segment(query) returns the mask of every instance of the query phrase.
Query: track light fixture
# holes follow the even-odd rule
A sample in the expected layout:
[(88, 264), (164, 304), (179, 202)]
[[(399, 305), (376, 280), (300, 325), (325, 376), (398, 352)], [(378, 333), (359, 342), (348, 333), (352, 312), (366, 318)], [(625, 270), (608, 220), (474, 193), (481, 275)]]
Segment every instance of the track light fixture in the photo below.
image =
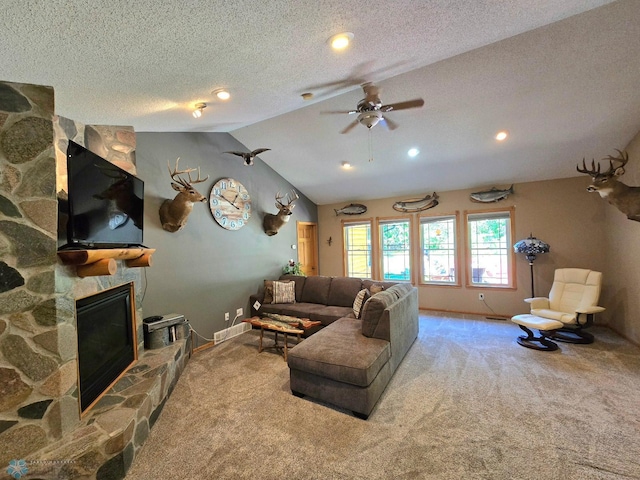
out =
[(207, 107), (206, 103), (198, 103), (195, 105), (195, 109), (192, 113), (193, 117), (195, 118), (199, 118), (202, 116), (203, 110)]

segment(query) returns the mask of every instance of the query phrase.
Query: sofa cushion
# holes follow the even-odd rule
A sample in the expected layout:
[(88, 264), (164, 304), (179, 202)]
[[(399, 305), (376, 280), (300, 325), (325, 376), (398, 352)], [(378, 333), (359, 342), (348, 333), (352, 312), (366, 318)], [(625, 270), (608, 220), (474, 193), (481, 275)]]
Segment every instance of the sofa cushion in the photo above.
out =
[(305, 310), (305, 306), (307, 306), (310, 304), (300, 303), (296, 302), (295, 304), (263, 304), (258, 312), (258, 316), (267, 313), (286, 315), (293, 316), (300, 318), (308, 318), (308, 310)]
[(351, 306), (347, 307), (335, 306), (330, 305), (326, 306), (320, 306), (316, 305), (309, 313), (309, 319), (316, 321), (321, 321), (324, 326), (328, 325), (343, 317), (354, 319), (353, 310)]
[(398, 300), (413, 290), (413, 285), (407, 282), (400, 282), (388, 288), (387, 291), (391, 292), (395, 295)]
[(274, 280), (264, 280), (264, 292), (263, 303), (267, 304), (271, 304), (273, 300), (273, 284)]
[(302, 291), (304, 286), (305, 281), (307, 277), (299, 275), (284, 274), (280, 276), (280, 280), (283, 281), (287, 280), (291, 280), (295, 282), (295, 293), (297, 302), (301, 302), (302, 295)]
[(386, 290), (394, 285), (398, 283), (399, 282), (387, 281), (378, 281), (369, 279), (365, 279), (362, 283), (362, 288), (367, 288), (372, 294), (374, 293), (371, 287), (374, 285), (378, 285), (383, 287), (383, 290)]
[(288, 351), (288, 364), (290, 368), (299, 370), (340, 382), (367, 388), (390, 358), (390, 351), (389, 342), (383, 340), (364, 337), (361, 333), (362, 328), (361, 321), (355, 319), (341, 318), (317, 334), (313, 335)]
[(312, 276), (306, 278), (301, 297), (301, 302), (321, 304), (324, 305), (328, 305), (329, 292), (332, 278), (327, 276)]
[(358, 293), (362, 288), (362, 279), (351, 277), (332, 277), (327, 305), (342, 306), (352, 306), (355, 298)]
[(263, 304), (257, 314), (272, 313), (293, 316), (300, 318), (307, 318), (313, 321), (321, 321), (324, 326), (328, 325), (341, 318), (349, 316), (354, 319), (351, 307), (347, 307), (325, 306), (312, 303), (306, 303), (305, 302), (292, 304)]
[(277, 304), (290, 304), (295, 303), (295, 283), (291, 281), (273, 281), (273, 299), (272, 303)]
[(385, 290), (371, 296), (365, 303), (361, 313), (362, 325), (362, 334), (368, 337), (372, 336), (385, 309), (397, 300), (396, 296), (393, 291)]

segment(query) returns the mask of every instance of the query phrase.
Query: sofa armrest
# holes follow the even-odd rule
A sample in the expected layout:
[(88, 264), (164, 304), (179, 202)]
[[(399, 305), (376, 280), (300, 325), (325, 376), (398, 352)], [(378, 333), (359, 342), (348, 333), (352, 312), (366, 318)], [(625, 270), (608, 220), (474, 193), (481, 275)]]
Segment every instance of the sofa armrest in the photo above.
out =
[(419, 326), (418, 291), (417, 287), (412, 287), (408, 292), (390, 305), (383, 312), (371, 337), (383, 339), (389, 341), (391, 345), (391, 355), (390, 364), (393, 372), (398, 366), (417, 337)]
[(256, 301), (260, 302), (262, 304), (264, 300), (264, 291), (257, 293), (250, 296), (249, 301), (251, 312), (251, 316), (256, 316), (258, 315), (258, 311), (254, 308), (254, 305)]

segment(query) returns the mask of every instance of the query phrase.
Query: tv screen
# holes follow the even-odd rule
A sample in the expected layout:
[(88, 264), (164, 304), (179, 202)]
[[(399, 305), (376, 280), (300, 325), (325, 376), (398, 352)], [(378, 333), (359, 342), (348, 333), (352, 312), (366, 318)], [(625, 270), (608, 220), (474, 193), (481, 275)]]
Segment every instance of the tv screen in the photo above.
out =
[(67, 239), (68, 245), (89, 248), (102, 248), (136, 246), (141, 246), (143, 239), (143, 214), (144, 184), (142, 180), (93, 153), (75, 142), (69, 141), (67, 153), (68, 187), (68, 212)]

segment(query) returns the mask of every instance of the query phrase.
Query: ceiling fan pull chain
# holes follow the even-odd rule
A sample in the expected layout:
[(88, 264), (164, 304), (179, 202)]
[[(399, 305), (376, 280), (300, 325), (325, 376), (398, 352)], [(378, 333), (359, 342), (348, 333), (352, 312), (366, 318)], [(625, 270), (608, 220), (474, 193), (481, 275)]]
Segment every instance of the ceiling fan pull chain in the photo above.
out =
[(372, 162), (373, 160), (372, 141), (372, 138), (371, 129), (368, 130), (369, 142), (369, 160), (367, 161)]

